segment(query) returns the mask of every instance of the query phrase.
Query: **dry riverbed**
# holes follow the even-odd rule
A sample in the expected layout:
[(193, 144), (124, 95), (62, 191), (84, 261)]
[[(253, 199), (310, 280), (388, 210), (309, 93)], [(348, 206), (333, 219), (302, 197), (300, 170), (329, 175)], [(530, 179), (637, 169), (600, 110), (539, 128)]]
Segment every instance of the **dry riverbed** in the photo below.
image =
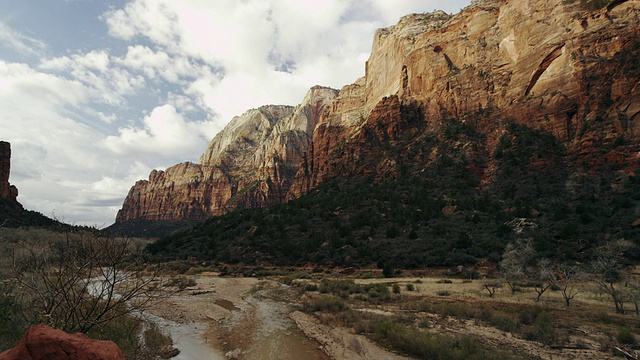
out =
[[(314, 360), (337, 359), (398, 359), (402, 358), (383, 349), (360, 335), (356, 335), (347, 329), (329, 328), (310, 315), (300, 312), (297, 292), (288, 286), (278, 282), (247, 277), (221, 277), (214, 273), (204, 273), (185, 277), (195, 279), (195, 285), (174, 293), (163, 299), (152, 304), (149, 312), (173, 323), (165, 324), (165, 328), (178, 325), (183, 328), (189, 328), (212, 350), (209, 358), (228, 359), (305, 359)], [(174, 341), (177, 348), (189, 352), (194, 345), (191, 336), (188, 344), (183, 344), (180, 334), (176, 337), (174, 331)], [(186, 360), (191, 357), (179, 357)]]
[[(178, 360), (202, 359), (200, 346), (211, 352), (207, 357), (211, 359), (347, 359), (408, 359), (382, 347), (350, 328), (341, 326), (333, 314), (303, 312), (301, 303), (326, 296), (316, 290), (300, 291), (323, 280), (340, 281), (343, 276), (321, 275), (314, 281), (316, 274), (285, 280), (294, 287), (273, 280), (250, 277), (229, 277), (207, 272), (196, 275), (179, 275), (193, 283), (181, 291), (171, 292), (169, 296), (152, 304), (151, 313), (173, 322), (164, 328), (173, 329), (174, 340), (178, 349), (185, 350)], [(389, 290), (394, 285), (401, 290), (399, 294), (392, 294), (390, 300), (376, 303), (349, 298), (349, 307), (361, 313), (393, 319), (400, 317), (409, 318), (426, 332), (456, 336), (472, 336), (491, 348), (505, 350), (519, 358), (540, 359), (581, 359), (586, 358), (615, 359), (615, 333), (629, 321), (628, 327), (634, 329), (638, 323), (635, 317), (612, 314), (607, 299), (584, 289), (571, 308), (566, 308), (558, 292), (547, 293), (543, 302), (534, 305), (532, 290), (524, 290), (512, 296), (503, 287), (492, 299), (485, 293), (479, 280), (449, 279), (445, 280), (437, 275), (387, 279), (368, 276), (364, 277), (348, 276), (356, 285), (383, 283)], [(453, 308), (482, 307), (500, 310), (506, 307), (526, 312), (537, 309), (549, 313), (554, 323), (558, 320), (559, 333), (566, 337), (563, 346), (544, 345), (539, 341), (524, 340), (523, 336), (500, 330), (484, 321), (429, 313), (424, 310), (409, 310), (417, 301), (432, 304), (454, 304)], [(596, 318), (609, 318), (604, 324)], [(187, 355), (190, 349), (194, 355)]]

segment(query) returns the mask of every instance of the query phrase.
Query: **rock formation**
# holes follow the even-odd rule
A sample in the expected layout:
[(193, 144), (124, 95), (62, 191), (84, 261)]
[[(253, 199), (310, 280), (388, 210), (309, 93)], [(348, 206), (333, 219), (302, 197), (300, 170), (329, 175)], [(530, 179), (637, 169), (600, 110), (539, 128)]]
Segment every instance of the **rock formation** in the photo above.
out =
[(131, 189), (115, 221), (136, 219), (153, 220), (197, 220), (241, 208), (269, 206), (284, 201), (294, 175), (304, 160), (312, 132), (325, 108), (335, 98), (337, 90), (316, 86), (309, 90), (302, 103), (298, 107), (269, 105), (254, 109), (234, 118), (210, 143), (197, 164), (185, 162), (161, 171), (154, 170), (147, 180), (138, 181)]
[[(438, 132), (444, 123), (451, 120), (465, 124), (486, 135), (485, 153), (492, 154), (507, 121), (514, 121), (552, 134), (563, 142), (571, 153), (592, 166), (612, 161), (634, 168), (638, 166), (640, 130), (640, 1), (616, 1), (599, 10), (589, 11), (581, 1), (545, 0), (509, 1), (485, 0), (475, 2), (453, 17), (441, 12), (405, 16), (394, 26), (379, 30), (375, 36), (372, 53), (367, 63), (365, 77), (344, 88), (315, 130), (310, 152), (313, 156), (299, 169), (288, 198), (300, 196), (326, 179), (339, 175), (367, 175), (373, 172), (384, 172), (383, 160), (377, 154), (378, 162), (364, 161), (367, 142), (374, 140), (387, 145), (400, 135), (410, 122), (419, 121), (432, 132)], [(491, 178), (492, 163), (483, 170), (485, 178)]]
[(138, 182), (131, 190), (116, 221), (135, 219), (198, 219), (245, 207), (266, 206), (298, 197), (329, 178), (337, 176), (395, 176), (398, 165), (379, 151), (399, 139), (439, 133), (449, 123), (463, 124), (484, 136), (482, 143), (455, 145), (469, 148), (470, 156), (484, 156), (482, 168), (476, 169), (486, 184), (493, 181), (496, 166), (491, 158), (509, 122), (519, 123), (552, 135), (563, 143), (572, 162), (590, 169), (615, 162), (626, 172), (637, 169), (640, 158), (640, 0), (610, 1), (598, 9), (593, 1), (541, 0), (478, 0), (454, 16), (441, 12), (406, 15), (396, 25), (376, 31), (371, 55), (366, 64), (365, 76), (338, 92), (316, 86), (297, 109), (270, 106), (251, 111), (233, 120), (211, 143), (198, 164), (185, 163), (151, 175), (149, 181)]
[(10, 202), (17, 202), (18, 190), (17, 188), (9, 183), (10, 172), (11, 156), (11, 147), (9, 142), (0, 141), (0, 199), (6, 200)]
[(17, 346), (0, 354), (0, 360), (78, 360), (83, 359), (106, 360), (124, 360), (125, 358), (121, 349), (112, 341), (94, 340), (81, 333), (73, 334), (68, 334), (60, 330), (53, 329), (43, 324), (32, 327), (26, 332)]

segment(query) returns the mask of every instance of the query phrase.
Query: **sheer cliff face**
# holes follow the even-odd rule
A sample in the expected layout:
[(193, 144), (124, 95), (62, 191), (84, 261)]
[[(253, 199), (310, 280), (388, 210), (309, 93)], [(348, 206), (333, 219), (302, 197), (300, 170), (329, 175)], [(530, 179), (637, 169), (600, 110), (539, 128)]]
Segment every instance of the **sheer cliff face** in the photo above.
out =
[[(421, 131), (439, 132), (444, 122), (452, 120), (469, 125), (486, 136), (486, 143), (480, 144), (485, 154), (492, 154), (507, 122), (514, 121), (552, 134), (564, 143), (570, 153), (589, 165), (613, 161), (633, 167), (638, 165), (640, 132), (640, 19), (640, 1), (612, 1), (608, 7), (595, 11), (587, 11), (581, 1), (550, 0), (496, 1), (477, 1), (455, 16), (440, 12), (402, 17), (397, 25), (378, 31), (375, 36), (372, 53), (366, 65), (366, 76), (343, 89), (315, 130), (310, 152), (314, 155), (299, 169), (288, 198), (298, 197), (328, 178), (338, 175), (383, 175), (389, 169), (381, 153), (366, 144), (374, 140), (387, 145), (420, 123)], [(488, 156), (484, 177), (491, 179), (493, 162)], [(616, 140), (630, 145), (613, 147)]]
[(311, 133), (325, 108), (337, 94), (336, 90), (320, 87), (313, 87), (298, 107), (269, 105), (254, 109), (234, 118), (210, 143), (197, 164), (187, 162), (178, 164), (163, 171), (153, 171), (147, 180), (138, 181), (131, 189), (116, 219), (117, 222), (135, 219), (156, 220), (197, 220), (241, 208), (269, 206), (283, 201), (295, 173), (303, 160), (311, 138)]
[(10, 172), (11, 156), (11, 147), (9, 142), (0, 141), (0, 199), (8, 201), (12, 203), (17, 203), (18, 189), (14, 186), (9, 183)]
[(195, 219), (244, 207), (269, 205), (300, 196), (327, 179), (338, 175), (383, 177), (394, 175), (394, 165), (381, 150), (401, 138), (405, 142), (428, 133), (438, 134), (447, 122), (463, 123), (482, 135), (483, 143), (455, 145), (474, 149), (472, 156), (484, 155), (484, 168), (478, 169), (485, 181), (491, 181), (496, 166), (491, 157), (509, 121), (513, 121), (550, 133), (562, 141), (573, 160), (590, 167), (615, 161), (630, 171), (640, 160), (640, 0), (616, 0), (600, 10), (587, 10), (582, 1), (552, 0), (524, 0), (518, 1), (478, 0), (455, 16), (441, 12), (404, 16), (397, 25), (377, 31), (364, 77), (336, 92), (330, 89), (313, 88), (298, 108), (266, 107), (250, 111), (234, 120), (211, 143), (198, 164), (180, 164), (163, 172), (153, 173), (149, 181), (140, 182), (133, 187), (117, 219)]

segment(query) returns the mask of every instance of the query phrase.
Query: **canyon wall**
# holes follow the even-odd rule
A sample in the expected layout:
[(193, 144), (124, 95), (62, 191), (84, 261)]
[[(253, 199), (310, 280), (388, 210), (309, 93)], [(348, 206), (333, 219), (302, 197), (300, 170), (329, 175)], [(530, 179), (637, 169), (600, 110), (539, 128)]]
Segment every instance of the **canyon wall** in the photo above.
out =
[(139, 181), (131, 188), (117, 217), (116, 222), (138, 219), (149, 220), (198, 220), (243, 208), (268, 206), (280, 203), (284, 200), (293, 177), (306, 155), (312, 132), (325, 108), (337, 94), (337, 90), (317, 86), (310, 89), (298, 107), (269, 105), (247, 111), (243, 115), (234, 117), (226, 127), (213, 138), (197, 164), (189, 162), (178, 164), (163, 171), (153, 170), (148, 179)]
[[(372, 139), (388, 145), (412, 122), (419, 121), (427, 131), (438, 132), (446, 121), (454, 121), (464, 124), (486, 135), (485, 154), (493, 153), (507, 122), (513, 121), (550, 133), (563, 142), (570, 152), (591, 166), (608, 162), (623, 163), (634, 169), (640, 159), (638, 143), (640, 139), (640, 1), (614, 1), (602, 9), (588, 10), (581, 1), (509, 1), (485, 0), (475, 2), (454, 16), (439, 12), (404, 16), (395, 26), (379, 30), (375, 36), (371, 55), (366, 65), (366, 76), (343, 89), (315, 130), (310, 152), (314, 156), (305, 162), (297, 174), (288, 198), (298, 197), (328, 178), (340, 175), (368, 176), (373, 172), (384, 173), (388, 167), (378, 153), (363, 150)], [(491, 178), (492, 162), (488, 159), (485, 176)]]
[(18, 190), (17, 188), (9, 183), (11, 160), (11, 147), (10, 142), (0, 141), (0, 199), (5, 200), (12, 202), (17, 202)]
[(153, 171), (148, 180), (139, 182), (130, 190), (116, 221), (139, 219), (200, 219), (241, 208), (267, 206), (301, 196), (327, 179), (338, 176), (396, 177), (399, 165), (379, 151), (401, 138), (406, 142), (428, 133), (437, 134), (450, 122), (461, 124), (484, 136), (481, 144), (455, 144), (473, 149), (473, 156), (484, 156), (481, 171), (484, 182), (491, 182), (496, 171), (492, 156), (509, 123), (514, 122), (551, 134), (563, 143), (569, 157), (587, 170), (611, 163), (620, 164), (625, 171), (637, 170), (640, 154), (640, 0), (616, 0), (596, 9), (593, 1), (541, 0), (502, 1), (498, 0), (478, 0), (454, 16), (441, 12), (406, 15), (396, 25), (376, 31), (371, 56), (366, 64), (365, 76), (338, 91), (314, 86), (297, 108), (268, 106), (253, 110), (233, 119), (225, 129), (212, 140), (198, 164), (183, 163), (163, 171)]

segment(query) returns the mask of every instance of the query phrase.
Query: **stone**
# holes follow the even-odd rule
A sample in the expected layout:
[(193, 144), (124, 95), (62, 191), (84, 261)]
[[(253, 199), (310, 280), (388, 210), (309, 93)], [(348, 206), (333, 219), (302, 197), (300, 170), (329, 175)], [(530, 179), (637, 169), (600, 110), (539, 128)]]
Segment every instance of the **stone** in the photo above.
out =
[(120, 348), (113, 341), (94, 340), (81, 333), (73, 334), (68, 334), (63, 331), (51, 328), (43, 324), (39, 324), (32, 327), (26, 332), (17, 346), (0, 354), (0, 360), (82, 360), (86, 359), (99, 360), (124, 360), (125, 358)]

